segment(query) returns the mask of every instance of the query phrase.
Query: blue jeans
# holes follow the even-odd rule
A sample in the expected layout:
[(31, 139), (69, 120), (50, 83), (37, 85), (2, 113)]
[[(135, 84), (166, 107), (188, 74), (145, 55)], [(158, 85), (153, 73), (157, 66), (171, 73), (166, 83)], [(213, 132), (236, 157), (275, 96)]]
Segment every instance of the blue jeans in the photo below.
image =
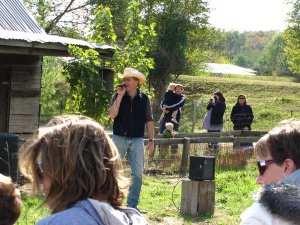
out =
[(144, 143), (143, 138), (126, 137), (126, 136), (113, 135), (112, 139), (116, 146), (121, 156), (124, 157), (127, 152), (128, 158), (128, 159), (131, 169), (131, 184), (129, 188), (129, 192), (127, 200), (127, 205), (128, 207), (137, 208), (138, 203), (142, 184), (142, 178), (144, 166)]

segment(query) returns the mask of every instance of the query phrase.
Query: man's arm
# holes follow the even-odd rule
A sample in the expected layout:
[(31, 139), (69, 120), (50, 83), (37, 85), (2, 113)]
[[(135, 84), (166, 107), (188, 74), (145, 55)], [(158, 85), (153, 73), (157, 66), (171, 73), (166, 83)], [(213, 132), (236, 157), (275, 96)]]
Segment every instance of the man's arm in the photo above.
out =
[(148, 136), (148, 147), (147, 145), (148, 151), (148, 156), (153, 156), (154, 152), (154, 125), (153, 121), (148, 121), (146, 124), (146, 128)]
[(119, 111), (119, 109), (121, 102), (126, 90), (126, 88), (119, 87), (116, 94), (112, 97), (112, 101), (111, 105), (109, 109), (109, 116), (113, 119), (118, 115)]
[(153, 116), (151, 107), (149, 99), (147, 99), (147, 103), (145, 111), (146, 117), (146, 128), (148, 136), (148, 143), (147, 147), (148, 151), (148, 156), (152, 157), (154, 153), (154, 129)]

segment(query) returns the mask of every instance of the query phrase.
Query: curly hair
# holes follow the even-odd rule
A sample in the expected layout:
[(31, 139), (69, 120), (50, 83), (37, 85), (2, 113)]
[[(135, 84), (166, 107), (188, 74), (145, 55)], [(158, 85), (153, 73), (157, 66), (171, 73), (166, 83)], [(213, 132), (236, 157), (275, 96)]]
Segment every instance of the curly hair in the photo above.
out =
[(64, 116), (53, 118), (46, 127), (41, 128), (36, 131), (32, 139), (25, 143), (21, 148), (19, 155), (19, 166), (22, 173), (32, 181), (33, 190), (35, 194), (41, 191), (40, 180), (46, 177), (50, 180), (50, 188), (45, 194), (45, 203), (51, 208), (53, 213), (61, 211), (70, 207), (78, 201), (88, 198), (92, 198), (106, 201), (114, 207), (121, 206), (124, 198), (124, 191), (129, 184), (123, 175), (122, 164), (118, 151), (111, 139), (105, 132), (102, 126), (88, 117), (80, 116)]
[(13, 183), (10, 178), (1, 174), (0, 175), (0, 225), (12, 225), (16, 222), (20, 215), (21, 211), (21, 200), (19, 191), (16, 189)]

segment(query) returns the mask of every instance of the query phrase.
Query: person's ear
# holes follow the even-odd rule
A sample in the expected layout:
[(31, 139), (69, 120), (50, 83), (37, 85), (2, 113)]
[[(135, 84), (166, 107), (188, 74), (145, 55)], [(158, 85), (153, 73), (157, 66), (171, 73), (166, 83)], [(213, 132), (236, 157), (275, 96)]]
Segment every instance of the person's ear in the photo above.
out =
[(288, 158), (289, 159), (285, 159), (284, 163), (283, 161), (284, 165), (284, 171), (286, 175), (288, 175), (295, 171), (297, 169), (295, 164), (293, 160)]

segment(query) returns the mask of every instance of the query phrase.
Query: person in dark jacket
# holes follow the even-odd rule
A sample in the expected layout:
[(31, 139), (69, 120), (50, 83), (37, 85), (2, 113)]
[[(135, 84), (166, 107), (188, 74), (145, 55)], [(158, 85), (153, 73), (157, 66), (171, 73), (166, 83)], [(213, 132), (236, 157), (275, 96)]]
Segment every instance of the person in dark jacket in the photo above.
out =
[[(251, 106), (247, 104), (246, 98), (244, 94), (240, 94), (237, 99), (237, 102), (232, 109), (231, 114), (231, 120), (234, 124), (233, 129), (235, 130), (239, 130), (246, 131), (251, 130), (251, 125), (254, 117), (253, 112)], [(234, 147), (237, 148), (241, 147), (244, 148), (252, 148), (254, 144), (250, 143), (239, 143), (241, 144), (234, 143)]]
[(231, 121), (232, 121), (234, 125), (233, 129), (236, 130), (251, 130), (251, 125), (254, 117), (253, 112), (251, 106), (247, 104), (246, 98), (244, 94), (243, 96), (242, 94), (238, 96), (237, 102), (232, 109), (231, 114)]
[(223, 117), (226, 109), (226, 105), (225, 101), (226, 101), (222, 92), (218, 90), (219, 91), (214, 92), (213, 95), (213, 101), (210, 101), (207, 106), (207, 110), (211, 110), (210, 126), (208, 130), (208, 132), (215, 131), (221, 131), (223, 128)]
[[(181, 110), (185, 103), (185, 97), (183, 94), (183, 90), (184, 92), (183, 86), (180, 84), (176, 84), (175, 87), (174, 92), (176, 97), (174, 98), (172, 103), (168, 105), (165, 105), (164, 100), (160, 103), (161, 108), (165, 113), (163, 118), (160, 123), (160, 133), (163, 134), (163, 132), (166, 128), (165, 124), (169, 122), (174, 124), (174, 131), (178, 132), (180, 119), (181, 115)], [(172, 145), (171, 148), (171, 153), (172, 153), (174, 157), (178, 152), (178, 145)], [(176, 120), (173, 120), (173, 112), (177, 109)]]
[[(223, 128), (223, 118), (226, 108), (226, 100), (222, 92), (218, 90), (219, 91), (214, 92), (212, 97), (207, 106), (207, 110), (210, 111), (210, 119), (209, 123), (208, 128), (207, 127), (208, 132), (218, 132), (222, 130)], [(218, 144), (216, 143), (209, 143), (209, 147), (215, 150), (218, 148)]]

